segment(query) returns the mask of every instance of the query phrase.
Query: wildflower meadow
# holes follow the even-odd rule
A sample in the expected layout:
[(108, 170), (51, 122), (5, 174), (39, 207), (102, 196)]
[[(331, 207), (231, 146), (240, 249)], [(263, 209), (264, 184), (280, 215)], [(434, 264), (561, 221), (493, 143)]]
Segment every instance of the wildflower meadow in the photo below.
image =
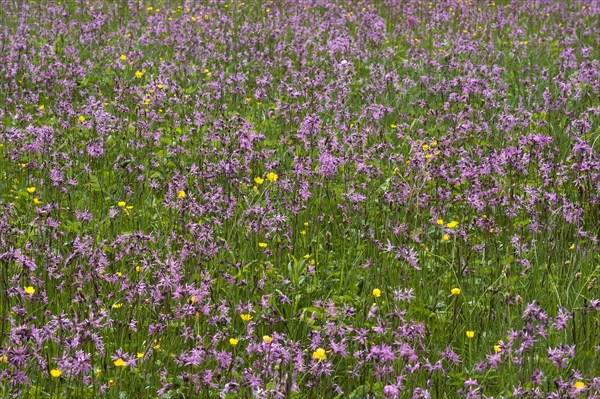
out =
[(0, 0), (0, 397), (33, 399), (328, 398), (344, 399), (459, 398), (600, 398), (600, 2), (596, 0), (51, 0)]

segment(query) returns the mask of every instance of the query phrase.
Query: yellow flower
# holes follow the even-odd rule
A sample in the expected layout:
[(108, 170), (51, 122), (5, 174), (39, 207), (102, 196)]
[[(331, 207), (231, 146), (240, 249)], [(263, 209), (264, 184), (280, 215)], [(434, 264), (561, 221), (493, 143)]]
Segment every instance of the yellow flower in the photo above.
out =
[(35, 205), (40, 205), (41, 203), (41, 202), (38, 198), (34, 198), (33, 201)]
[(109, 387), (113, 385), (114, 384), (114, 380), (110, 379), (111, 380), (108, 380), (107, 384)]
[(495, 352), (501, 352), (501, 347), (500, 345), (496, 345), (493, 347)]
[(270, 172), (272, 173), (267, 174), (267, 179), (272, 182), (276, 182), (278, 178), (278, 175), (276, 173)]
[(50, 371), (50, 375), (54, 378), (57, 378), (61, 376), (62, 375), (62, 371), (58, 369), (53, 369)]
[(431, 146), (436, 146), (438, 144), (436, 140), (435, 140), (431, 142)]
[(447, 235), (443, 235), (442, 239), (443, 241), (447, 241), (449, 240), (449, 236)]
[(112, 305), (112, 308), (117, 309), (121, 308), (122, 306), (122, 304), (120, 303), (116, 303)]
[(466, 331), (466, 337), (472, 339), (470, 338), (474, 338), (475, 334), (475, 332), (473, 331)]
[(256, 177), (255, 176), (254, 181), (257, 185), (262, 185), (264, 183), (264, 179), (260, 177)]
[(125, 55), (121, 55), (120, 58), (121, 61), (125, 61), (127, 58), (127, 56)]
[(78, 119), (79, 121), (79, 122), (83, 123), (86, 119), (82, 114), (81, 117), (80, 115)]
[(158, 84), (157, 87), (158, 89), (162, 89), (164, 86), (162, 84)]
[(456, 228), (459, 224), (459, 222), (455, 221), (453, 221), (449, 223), (448, 222), (447, 227), (451, 229)]
[(273, 339), (272, 337), (268, 335), (264, 335), (263, 337), (263, 341), (267, 343), (271, 343)]
[(460, 288), (454, 288), (452, 289), (451, 290), (451, 294), (456, 296), (460, 295), (461, 291)]
[(429, 145), (425, 144), (422, 146), (423, 151), (427, 151), (429, 149)]
[(442, 225), (444, 224), (444, 220), (442, 219), (437, 219), (436, 221), (437, 225)]
[(30, 286), (25, 286), (24, 289), (27, 295), (33, 295), (36, 291), (34, 287)]
[(135, 77), (139, 79), (142, 78), (143, 74), (143, 72), (136, 70), (135, 75)]
[(322, 361), (326, 359), (326, 352), (324, 349), (320, 348), (319, 348), (314, 352), (313, 353), (313, 358), (319, 360), (317, 361)]
[(250, 321), (252, 319), (252, 315), (250, 314), (241, 314), (240, 316), (243, 321)]
[(229, 341), (230, 345), (234, 347), (239, 343), (238, 339), (234, 338), (230, 338)]
[(180, 199), (185, 197), (186, 195), (185, 191), (181, 190), (180, 190), (177, 195), (178, 198)]
[(126, 366), (127, 363), (120, 358), (119, 359), (113, 362), (116, 367), (121, 367)]
[(379, 298), (381, 295), (381, 290), (377, 288), (375, 288), (374, 290), (373, 288), (372, 294), (374, 297)]
[(141, 271), (141, 267), (140, 266), (136, 266), (135, 270), (139, 273)]
[(260, 248), (266, 248), (268, 246), (267, 243), (261, 242), (258, 244)]
[(28, 187), (26, 190), (27, 192), (31, 194), (35, 193), (36, 189), (36, 187)]
[(8, 357), (6, 356), (1, 356), (0, 359), (0, 361), (6, 363), (8, 361)]
[(136, 356), (138, 357), (136, 358), (142, 358), (146, 355), (145, 354), (144, 352), (138, 352)]
[(160, 347), (160, 344), (155, 344), (157, 345), (153, 346), (153, 349), (157, 350), (160, 349), (161, 345)]
[(45, 107), (44, 104), (42, 104), (39, 106), (39, 110), (42, 111), (43, 111)]
[(119, 207), (124, 207), (126, 206), (126, 202), (124, 201), (119, 201), (118, 204)]
[(572, 244), (569, 248), (570, 250), (574, 250), (575, 248), (575, 244)]
[(146, 10), (149, 11), (153, 11), (153, 7), (150, 6), (149, 8), (148, 6)]
[(581, 381), (577, 381), (576, 383), (575, 381), (574, 387), (575, 389), (580, 390), (586, 388), (586, 387), (585, 383)]

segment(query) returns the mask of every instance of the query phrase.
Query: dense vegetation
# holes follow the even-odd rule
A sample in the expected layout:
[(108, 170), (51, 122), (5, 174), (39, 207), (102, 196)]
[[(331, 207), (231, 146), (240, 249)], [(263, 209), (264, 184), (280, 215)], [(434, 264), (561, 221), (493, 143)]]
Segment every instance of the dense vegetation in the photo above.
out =
[(424, 0), (138, 1), (3, 1), (0, 16), (0, 397), (30, 398), (600, 398), (600, 3), (596, 1), (430, 1)]

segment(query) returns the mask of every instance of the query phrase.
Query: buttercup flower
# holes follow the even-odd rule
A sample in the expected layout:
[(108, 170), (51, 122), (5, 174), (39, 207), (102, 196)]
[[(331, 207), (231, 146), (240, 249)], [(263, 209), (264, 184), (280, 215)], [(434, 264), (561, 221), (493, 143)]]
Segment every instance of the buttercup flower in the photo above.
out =
[(250, 314), (241, 314), (240, 316), (243, 321), (250, 321), (252, 319), (252, 315)]
[(314, 352), (313, 353), (313, 358), (318, 360), (319, 361), (324, 361), (326, 358), (326, 352), (324, 349), (320, 348), (319, 348)]
[(270, 172), (272, 173), (267, 174), (267, 179), (272, 182), (276, 182), (278, 178), (278, 175), (276, 173)]
[(456, 228), (459, 224), (459, 222), (455, 221), (451, 221), (453, 222), (448, 223), (446, 226), (451, 229)]

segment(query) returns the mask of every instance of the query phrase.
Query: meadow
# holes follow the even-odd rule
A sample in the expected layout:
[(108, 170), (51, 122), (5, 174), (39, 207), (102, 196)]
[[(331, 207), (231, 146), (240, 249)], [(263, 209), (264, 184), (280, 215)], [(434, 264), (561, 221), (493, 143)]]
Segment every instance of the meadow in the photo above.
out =
[(153, 0), (3, 1), (0, 8), (0, 398), (87, 398), (270, 398), (396, 399), (401, 398), (600, 398), (600, 23), (600, 3), (596, 0), (481, 1), (467, 0)]

